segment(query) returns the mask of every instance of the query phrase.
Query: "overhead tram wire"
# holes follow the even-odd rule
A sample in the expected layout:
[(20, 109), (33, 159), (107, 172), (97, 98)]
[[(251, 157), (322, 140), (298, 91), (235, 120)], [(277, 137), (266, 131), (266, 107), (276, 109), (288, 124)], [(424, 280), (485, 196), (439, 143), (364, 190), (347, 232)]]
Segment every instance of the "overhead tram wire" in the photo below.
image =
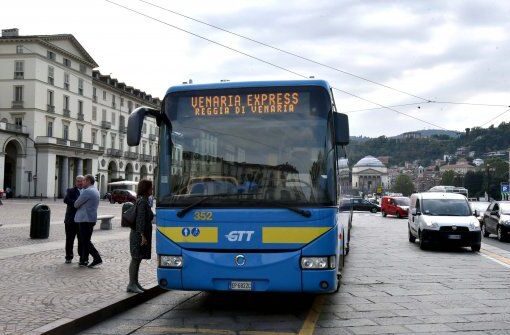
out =
[(171, 13), (199, 23), (249, 41), (286, 54), (306, 61), (347, 75), (397, 92), (422, 100), (425, 102), (429, 102), (430, 100), (402, 90), (375, 81), (361, 76), (335, 67), (312, 59), (278, 47), (265, 42), (259, 41), (253, 38), (229, 30), (213, 24), (203, 21), (181, 13), (144, 0), (138, 0), (138, 1), (154, 7)]
[(480, 127), (482, 127), (495, 120), (501, 116), (509, 112), (510, 110), (510, 108), (508, 109), (494, 117), (489, 120), (481, 125)]
[[(305, 79), (310, 79), (307, 76), (292, 70), (286, 68), (245, 52), (213, 40), (198, 34), (174, 25), (126, 6), (115, 2), (111, 0), (103, 0), (105, 1), (139, 15), (167, 26), (196, 37), (234, 52), (258, 61)], [(422, 119), (397, 110), (362, 97), (344, 90), (338, 88), (332, 87), (332, 89), (378, 106), (408, 117), (440, 129), (447, 130), (446, 128)]]
[(182, 13), (156, 4), (145, 0), (138, 0), (138, 1), (162, 10), (173, 14), (218, 30), (246, 40), (289, 55), (326, 68), (342, 73), (367, 82), (419, 99), (426, 103), (452, 104), (497, 107), (510, 107), (505, 105), (484, 104), (446, 101), (437, 101), (422, 97), (396, 88), (367, 78), (332, 66), (284, 49), (270, 44), (266, 42), (260, 41), (248, 36), (234, 32), (225, 28), (219, 26), (190, 16)]

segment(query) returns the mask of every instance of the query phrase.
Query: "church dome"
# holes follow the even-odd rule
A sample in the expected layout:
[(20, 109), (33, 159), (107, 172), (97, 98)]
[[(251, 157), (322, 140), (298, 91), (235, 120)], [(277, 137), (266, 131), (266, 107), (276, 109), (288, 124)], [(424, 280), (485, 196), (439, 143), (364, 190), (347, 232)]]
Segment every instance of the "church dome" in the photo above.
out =
[(379, 160), (376, 158), (372, 156), (366, 156), (357, 162), (354, 166), (355, 167), (385, 167), (383, 163)]

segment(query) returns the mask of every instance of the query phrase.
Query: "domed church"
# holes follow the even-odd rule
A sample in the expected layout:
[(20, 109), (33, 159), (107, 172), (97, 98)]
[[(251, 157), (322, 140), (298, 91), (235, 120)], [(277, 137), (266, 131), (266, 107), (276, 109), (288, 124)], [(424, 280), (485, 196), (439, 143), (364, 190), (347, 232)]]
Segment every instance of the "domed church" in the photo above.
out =
[(363, 192), (364, 194), (377, 193), (379, 187), (379, 190), (387, 190), (389, 186), (388, 169), (380, 160), (372, 156), (366, 156), (357, 162), (352, 169), (352, 185), (353, 189)]

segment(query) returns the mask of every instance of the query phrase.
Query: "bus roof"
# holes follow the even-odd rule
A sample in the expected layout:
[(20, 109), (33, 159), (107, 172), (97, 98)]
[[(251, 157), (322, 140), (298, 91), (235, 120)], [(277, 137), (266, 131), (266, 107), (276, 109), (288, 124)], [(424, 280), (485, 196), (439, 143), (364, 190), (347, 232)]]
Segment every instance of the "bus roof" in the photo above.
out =
[(325, 88), (329, 93), (330, 89), (329, 84), (324, 80), (311, 79), (309, 80), (295, 80), (273, 81), (258, 81), (236, 82), (226, 82), (203, 84), (188, 84), (173, 86), (168, 89), (166, 93), (167, 94), (178, 92), (182, 92), (198, 90), (228, 89), (243, 88), (275, 87), (286, 86), (317, 86)]

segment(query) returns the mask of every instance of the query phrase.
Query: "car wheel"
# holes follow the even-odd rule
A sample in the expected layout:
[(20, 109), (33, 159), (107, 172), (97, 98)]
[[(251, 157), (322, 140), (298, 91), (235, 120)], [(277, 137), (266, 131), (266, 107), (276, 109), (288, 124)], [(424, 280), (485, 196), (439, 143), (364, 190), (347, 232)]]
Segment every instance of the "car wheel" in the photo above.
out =
[(384, 218), (385, 216), (386, 218), (387, 214), (385, 211), (381, 210), (381, 214)]
[(373, 213), (377, 213), (377, 208), (373, 207), (375, 208), (373, 208), (370, 210), (372, 214)]
[(481, 227), (481, 232), (484, 238), (485, 237), (489, 237), (490, 235), (489, 231), (488, 233), (485, 226), (485, 224), (482, 224)]
[(411, 243), (415, 243), (416, 237), (413, 235), (412, 234), (408, 225), (408, 234), (409, 242)]
[(419, 233), (419, 246), (421, 250), (425, 250), (427, 249), (427, 245), (424, 241), (424, 240), (421, 235), (423, 234)]
[(115, 204), (115, 202), (113, 198), (110, 198), (110, 202), (111, 204)]
[(497, 236), (498, 240), (502, 242), (506, 240), (505, 236), (503, 235), (503, 231), (502, 227), (498, 225), (497, 230)]
[(398, 219), (401, 219), (402, 217), (400, 213), (401, 212), (397, 212), (396, 216), (397, 216)]
[(472, 245), (471, 248), (472, 251), (475, 252), (479, 252), (481, 248), (481, 244), (475, 244), (477, 245)]

